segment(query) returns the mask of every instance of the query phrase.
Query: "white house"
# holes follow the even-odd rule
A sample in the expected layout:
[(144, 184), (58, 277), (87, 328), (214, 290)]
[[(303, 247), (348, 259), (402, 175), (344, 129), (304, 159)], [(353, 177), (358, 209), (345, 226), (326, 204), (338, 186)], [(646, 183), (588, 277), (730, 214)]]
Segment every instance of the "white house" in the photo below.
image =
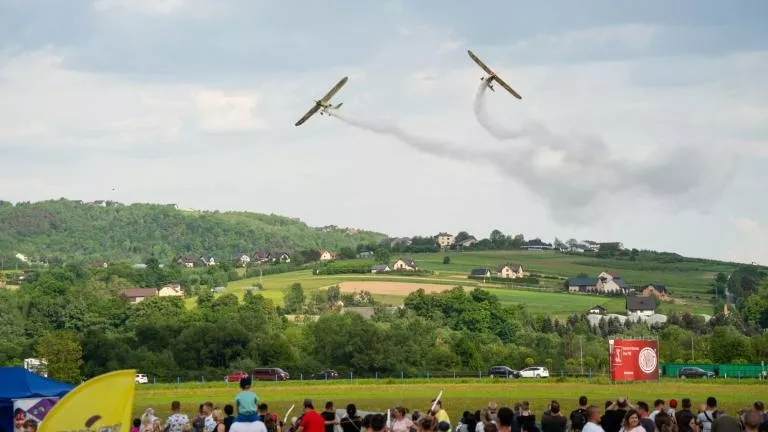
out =
[(233, 255), (232, 260), (235, 266), (238, 267), (245, 267), (249, 264), (251, 260), (249, 256), (248, 255), (243, 253), (241, 253)]
[(319, 260), (322, 261), (328, 261), (334, 259), (333, 254), (328, 251), (323, 249), (316, 250), (319, 254)]
[(601, 315), (605, 315), (607, 311), (606, 308), (600, 305), (596, 305), (592, 307), (588, 310), (589, 315), (590, 314)]
[(601, 272), (598, 276), (597, 288), (598, 292), (609, 293), (626, 293), (629, 289), (629, 287), (618, 274), (611, 272)]
[(158, 292), (158, 296), (163, 297), (167, 297), (171, 296), (178, 297), (182, 297), (186, 294), (179, 284), (170, 284), (162, 287)]
[(449, 248), (454, 244), (455, 240), (455, 236), (447, 233), (442, 233), (442, 232), (435, 236), (435, 238), (438, 244), (441, 248)]
[(414, 261), (414, 260), (408, 257), (399, 257), (395, 262), (392, 267), (393, 270), (400, 271), (414, 271), (419, 270)]
[(633, 296), (629, 296), (626, 300), (627, 317), (650, 317), (655, 314), (656, 306), (655, 300), (651, 297)]
[(478, 277), (487, 278), (491, 277), (491, 273), (489, 269), (485, 268), (475, 268), (477, 269), (472, 269), (470, 273), (470, 277)]
[(122, 291), (122, 296), (127, 299), (130, 303), (135, 304), (140, 302), (149, 297), (153, 297), (158, 295), (158, 290), (155, 288), (129, 288)]
[(391, 271), (391, 270), (389, 266), (385, 264), (380, 264), (382, 265), (375, 265), (371, 267), (371, 272), (374, 273), (387, 272)]
[(471, 236), (466, 239), (458, 243), (460, 246), (465, 248), (475, 246), (478, 242), (478, 240), (473, 236)]
[(517, 264), (500, 264), (496, 269), (497, 276), (501, 278), (517, 278), (524, 277), (524, 274), (522, 266)]

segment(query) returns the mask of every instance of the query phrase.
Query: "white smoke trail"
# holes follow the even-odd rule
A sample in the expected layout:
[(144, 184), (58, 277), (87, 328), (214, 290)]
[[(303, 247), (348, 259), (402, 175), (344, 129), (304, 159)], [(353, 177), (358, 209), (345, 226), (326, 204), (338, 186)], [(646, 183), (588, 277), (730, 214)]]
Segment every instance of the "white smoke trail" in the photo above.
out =
[(342, 116), (337, 112), (331, 112), (331, 115), (352, 126), (375, 133), (394, 137), (422, 152), (431, 155), (465, 161), (469, 160), (479, 161), (484, 158), (482, 154), (468, 152), (461, 146), (450, 142), (414, 135), (393, 124), (378, 123)]
[(508, 140), (521, 138), (527, 136), (530, 132), (526, 127), (518, 130), (510, 130), (502, 127), (493, 122), (487, 112), (485, 100), (486, 89), (488, 88), (488, 81), (482, 81), (477, 90), (473, 105), (473, 110), (476, 118), (480, 124), (490, 135), (499, 140)]

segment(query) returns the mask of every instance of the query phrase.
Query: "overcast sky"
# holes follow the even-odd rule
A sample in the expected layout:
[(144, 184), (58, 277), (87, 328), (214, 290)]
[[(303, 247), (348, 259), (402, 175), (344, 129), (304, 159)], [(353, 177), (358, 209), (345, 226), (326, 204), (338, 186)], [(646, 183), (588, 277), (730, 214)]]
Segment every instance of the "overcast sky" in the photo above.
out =
[[(245, 210), (299, 217), (311, 225), (337, 224), (403, 235), (466, 231), (485, 237), (493, 229), (552, 241), (553, 237), (623, 242), (628, 247), (676, 251), (687, 255), (768, 263), (768, 26), (768, 1), (573, 1), (543, 2), (492, 0), (479, 3), (437, 0), (344, 1), (238, 0), (0, 0), (0, 199), (28, 202), (54, 198), (170, 203), (197, 209)], [(486, 94), (483, 109), (498, 130), (546, 130), (509, 140), (494, 138), (479, 122), (473, 109), (482, 72), (466, 55), (470, 48), (524, 97), (520, 101), (502, 91)], [(351, 79), (333, 101), (344, 102), (341, 114), (403, 133), (374, 133), (318, 115), (299, 128), (292, 124), (339, 79), (346, 74)], [(408, 141), (404, 134), (428, 141), (427, 148)]]

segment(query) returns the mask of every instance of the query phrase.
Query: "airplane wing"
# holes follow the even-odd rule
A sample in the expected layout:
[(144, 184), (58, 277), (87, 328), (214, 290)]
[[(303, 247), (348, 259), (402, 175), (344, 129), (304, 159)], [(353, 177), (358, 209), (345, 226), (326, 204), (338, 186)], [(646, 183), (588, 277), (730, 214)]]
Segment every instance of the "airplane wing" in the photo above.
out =
[(493, 78), (496, 82), (518, 99), (522, 99), (521, 96), (506, 83), (502, 80), (496, 75)]
[(295, 122), (295, 126), (299, 126), (302, 124), (318, 111), (321, 107), (317, 104), (315, 104), (296, 124)]
[(471, 50), (468, 50), (468, 53), (471, 59), (477, 63), (484, 71), (490, 75), (494, 75), (495, 73), (482, 62)]
[(348, 79), (348, 77), (343, 77), (320, 101), (321, 104), (324, 104), (328, 102), (346, 83)]

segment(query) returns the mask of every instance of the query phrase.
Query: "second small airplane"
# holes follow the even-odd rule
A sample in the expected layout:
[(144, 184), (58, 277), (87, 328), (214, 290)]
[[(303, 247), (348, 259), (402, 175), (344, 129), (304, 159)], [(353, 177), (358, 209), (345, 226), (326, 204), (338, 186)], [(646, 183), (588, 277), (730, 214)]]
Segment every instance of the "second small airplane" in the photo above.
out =
[(315, 104), (294, 126), (299, 126), (302, 124), (318, 111), (322, 114), (330, 115), (330, 111), (339, 109), (344, 103), (340, 103), (334, 106), (330, 103), (330, 99), (346, 84), (348, 77), (343, 77), (324, 97), (319, 100), (314, 100)]
[(495, 91), (492, 85), (493, 81), (495, 81), (514, 96), (519, 99), (522, 99), (522, 97), (506, 83), (498, 77), (498, 75), (494, 72), (487, 66), (470, 50), (467, 51), (471, 59), (481, 67), (481, 68), (489, 75), (480, 79), (486, 81), (489, 88), (493, 91)]

